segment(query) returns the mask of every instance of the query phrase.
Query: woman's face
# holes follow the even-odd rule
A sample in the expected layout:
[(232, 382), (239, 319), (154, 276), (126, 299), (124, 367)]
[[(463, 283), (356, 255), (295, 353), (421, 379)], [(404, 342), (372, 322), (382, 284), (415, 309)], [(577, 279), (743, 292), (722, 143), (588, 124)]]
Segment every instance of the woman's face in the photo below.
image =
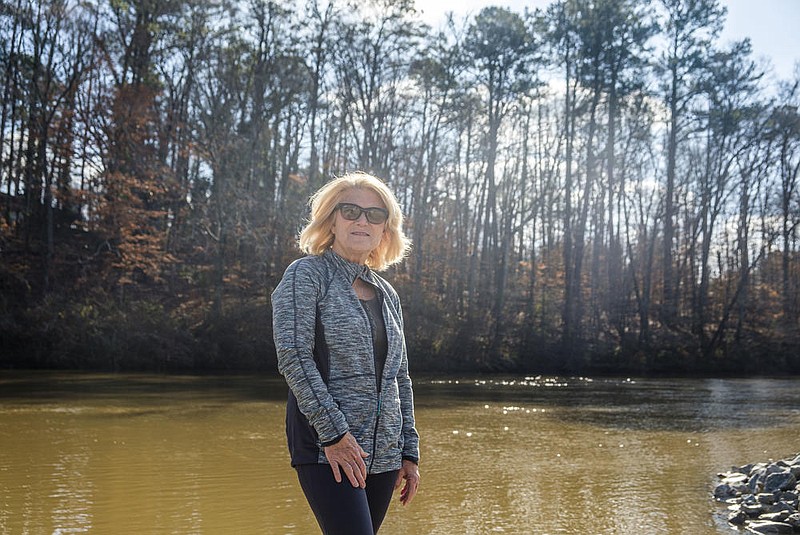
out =
[[(349, 261), (362, 264), (366, 262), (370, 253), (381, 243), (386, 223), (375, 224), (371, 223), (367, 220), (366, 214), (362, 213), (356, 220), (348, 220), (343, 217), (339, 209), (336, 209), (332, 231), (334, 238), (332, 249), (338, 254)], [(350, 203), (366, 209), (374, 207), (387, 209), (378, 194), (370, 189), (352, 188), (342, 193), (337, 203)]]

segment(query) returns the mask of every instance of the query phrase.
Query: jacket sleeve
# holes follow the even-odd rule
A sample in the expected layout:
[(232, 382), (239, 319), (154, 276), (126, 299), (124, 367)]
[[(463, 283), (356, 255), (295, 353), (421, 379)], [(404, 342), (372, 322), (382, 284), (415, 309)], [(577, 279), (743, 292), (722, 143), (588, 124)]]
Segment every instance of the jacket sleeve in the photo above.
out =
[(404, 323), (402, 317), (402, 312), (400, 304), (398, 299), (397, 304), (397, 309), (400, 315), (400, 322), (402, 338), (402, 347), (401, 362), (397, 377), (403, 422), (403, 426), (402, 430), (404, 441), (402, 456), (405, 459), (418, 463), (420, 455), (419, 450), (419, 435), (415, 427), (414, 402), (413, 395), (412, 382), (409, 374), (407, 353), (404, 333)]
[(321, 292), (322, 278), (307, 259), (300, 259), (288, 267), (281, 281), (272, 294), (273, 324), (274, 339), (277, 352), (278, 369), (297, 399), (298, 406), (318, 435), (321, 443), (332, 442), (347, 432), (349, 428), (345, 417), (330, 394), (313, 358), (317, 302)]

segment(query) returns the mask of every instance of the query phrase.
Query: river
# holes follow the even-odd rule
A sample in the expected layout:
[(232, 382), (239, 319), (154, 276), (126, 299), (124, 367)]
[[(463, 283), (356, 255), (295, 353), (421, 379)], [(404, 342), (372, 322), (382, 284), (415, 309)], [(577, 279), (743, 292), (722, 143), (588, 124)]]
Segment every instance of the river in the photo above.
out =
[[(750, 462), (788, 457), (800, 452), (800, 379), (685, 379), (502, 377), (416, 378), (417, 418), (422, 441), (421, 490), (410, 508), (393, 503), (381, 534), (395, 534), (721, 534), (732, 533), (724, 519), (725, 509), (710, 499), (718, 471)], [(306, 534), (318, 532), (287, 459), (283, 429), (285, 387), (279, 377), (203, 377), (61, 373), (0, 372), (0, 535), (88, 533), (189, 534)]]

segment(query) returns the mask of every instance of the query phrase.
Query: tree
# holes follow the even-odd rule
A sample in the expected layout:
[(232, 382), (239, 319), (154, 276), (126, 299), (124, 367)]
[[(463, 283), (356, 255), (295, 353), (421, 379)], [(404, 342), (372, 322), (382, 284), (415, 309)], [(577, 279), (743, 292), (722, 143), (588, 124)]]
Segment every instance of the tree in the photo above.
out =
[[(693, 181), (699, 188), (696, 194), (698, 205), (694, 212), (697, 216), (690, 253), (690, 262), (694, 267), (692, 271), (692, 310), (693, 320), (692, 331), (698, 338), (701, 354), (709, 358), (716, 348), (707, 334), (709, 290), (712, 267), (709, 263), (714, 239), (717, 234), (716, 224), (724, 212), (734, 191), (731, 181), (737, 159), (754, 140), (748, 136), (745, 122), (756, 97), (757, 83), (762, 76), (751, 59), (749, 41), (734, 44), (730, 51), (717, 52), (709, 58), (709, 71), (707, 80), (703, 87), (708, 100), (707, 110), (704, 114), (707, 118), (704, 164), (696, 166), (699, 176)], [(700, 251), (698, 260), (694, 251), (694, 245), (699, 240)], [(740, 269), (748, 270), (751, 264), (749, 260)], [(693, 280), (698, 272), (700, 280)], [(719, 335), (712, 339), (718, 341)]]
[(662, 262), (662, 295), (661, 320), (668, 326), (674, 326), (678, 313), (678, 299), (673, 250), (675, 243), (677, 163), (680, 145), (688, 128), (689, 107), (700, 91), (698, 81), (702, 78), (705, 62), (704, 54), (721, 29), (725, 10), (720, 7), (717, 0), (660, 0), (665, 13), (664, 34), (668, 41), (660, 63), (660, 69), (664, 75), (663, 83), (664, 99), (667, 115), (666, 179), (665, 183), (664, 204)]
[(495, 260), (500, 265), (494, 265), (494, 279), (492, 283), (494, 294), (492, 348), (496, 350), (503, 335), (503, 317), (513, 213), (509, 210), (502, 214), (498, 210), (497, 158), (502, 124), (516, 97), (529, 91), (535, 80), (535, 68), (533, 62), (534, 42), (531, 34), (523, 19), (508, 9), (488, 6), (478, 13), (466, 36), (465, 51), (475, 64), (474, 75), (486, 92), (485, 103), (487, 129), (485, 175), (486, 201), (483, 216), (481, 273), (488, 277)]
[(159, 101), (161, 86), (156, 70), (162, 54), (161, 43), (162, 34), (157, 31), (161, 25), (169, 26), (184, 5), (180, 1), (158, 2), (151, 0), (139, 0), (131, 3), (113, 2), (106, 16), (113, 19), (116, 24), (114, 31), (105, 31), (100, 38), (104, 55), (116, 59), (111, 71), (111, 84), (105, 105), (104, 133), (107, 140), (102, 152), (103, 164), (102, 203), (99, 211), (101, 232), (106, 236), (106, 245), (114, 256), (112, 281), (121, 283), (120, 288), (137, 280), (161, 280), (161, 263), (171, 258), (166, 252), (167, 214), (166, 206), (176, 182), (159, 147), (160, 108)]
[(780, 234), (782, 243), (781, 264), (782, 309), (785, 325), (796, 326), (800, 311), (798, 304), (798, 287), (796, 277), (792, 273), (793, 258), (797, 257), (793, 250), (797, 228), (800, 223), (800, 201), (798, 197), (800, 170), (800, 112), (800, 72), (796, 69), (795, 80), (783, 84), (781, 92), (781, 103), (773, 111), (770, 123), (771, 135), (775, 140), (778, 148), (779, 196)]
[[(27, 249), (31, 250), (34, 241), (44, 243), (41, 287), (45, 293), (50, 290), (56, 245), (54, 235), (58, 217), (68, 219), (78, 212), (70, 197), (76, 91), (86, 67), (84, 56), (89, 36), (81, 20), (66, 17), (69, 5), (63, 0), (30, 4), (21, 1), (10, 11), (11, 37), (6, 57), (2, 126), (5, 141), (6, 126), (10, 121), (11, 135), (8, 139), (8, 149), (3, 148), (2, 153), (7, 159), (7, 190), (11, 195), (13, 182), (14, 196), (25, 195), (24, 235)], [(13, 144), (16, 136), (19, 142), (16, 152)], [(6, 218), (10, 216), (10, 195)]]
[(400, 83), (406, 78), (416, 44), (422, 35), (422, 25), (408, 19), (408, 15), (414, 12), (413, 2), (409, 0), (370, 0), (360, 6), (360, 18), (343, 26), (339, 39), (351, 45), (344, 48), (337, 62), (337, 80), (340, 90), (340, 118), (347, 127), (345, 135), (351, 137), (356, 157), (351, 161), (345, 162), (344, 168), (353, 167), (372, 171), (387, 179), (392, 178), (393, 170), (389, 163), (392, 158), (392, 144), (406, 118), (404, 105), (398, 91)]
[[(85, 2), (12, 0), (0, 3), (0, 346), (21, 357), (2, 363), (109, 366), (113, 369), (270, 368), (269, 295), (281, 271), (297, 256), (296, 233), (307, 214), (307, 195), (333, 175), (359, 168), (385, 178), (398, 196), (414, 246), (408, 261), (385, 272), (403, 298), (410, 353), (418, 369), (520, 371), (563, 373), (738, 370), (742, 364), (775, 370), (800, 369), (795, 355), (800, 309), (798, 153), (797, 79), (767, 102), (746, 42), (722, 50), (714, 41), (725, 12), (713, 0), (560, 0), (542, 14), (491, 7), (433, 30), (421, 23), (411, 0), (306, 0), (302, 11), (275, 0), (191, 2), (185, 0)], [(536, 78), (545, 71), (562, 73), (544, 85)], [(663, 21), (661, 35), (653, 36), (654, 13)], [(649, 48), (651, 36), (662, 39), (659, 55)]]
[(314, 23), (313, 32), (309, 31), (308, 42), (310, 70), (312, 74), (311, 81), (309, 109), (309, 159), (308, 188), (309, 194), (321, 186), (320, 170), (323, 177), (327, 174), (327, 165), (320, 169), (318, 142), (318, 131), (317, 124), (322, 94), (325, 88), (324, 84), (332, 55), (336, 52), (336, 43), (333, 37), (334, 28), (341, 24), (341, 12), (335, 0), (328, 0), (323, 12), (319, 0), (308, 0), (307, 9)]

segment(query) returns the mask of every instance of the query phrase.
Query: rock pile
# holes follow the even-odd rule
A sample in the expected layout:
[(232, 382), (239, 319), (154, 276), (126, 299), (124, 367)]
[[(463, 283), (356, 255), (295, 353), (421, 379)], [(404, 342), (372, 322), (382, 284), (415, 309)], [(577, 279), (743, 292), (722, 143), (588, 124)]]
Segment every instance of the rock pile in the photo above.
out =
[(785, 534), (800, 533), (800, 515), (798, 511), (800, 495), (800, 453), (793, 458), (769, 463), (749, 464), (718, 475), (721, 481), (714, 489), (715, 500), (729, 504), (728, 522), (734, 525), (744, 527), (748, 532), (763, 534)]

